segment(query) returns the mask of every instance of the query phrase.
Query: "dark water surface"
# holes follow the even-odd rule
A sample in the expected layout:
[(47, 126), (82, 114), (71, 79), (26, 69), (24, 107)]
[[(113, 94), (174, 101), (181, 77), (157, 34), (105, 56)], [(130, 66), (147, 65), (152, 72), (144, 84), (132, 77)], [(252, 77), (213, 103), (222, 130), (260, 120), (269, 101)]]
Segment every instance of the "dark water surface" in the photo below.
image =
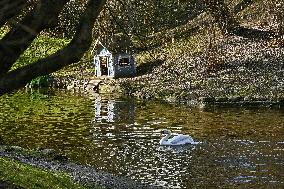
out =
[[(20, 92), (13, 95), (0, 97), (0, 135), (6, 143), (32, 149), (37, 148), (52, 148), (67, 155), (71, 159), (84, 164), (90, 164), (101, 170), (128, 177), (148, 184), (164, 186), (166, 188), (284, 188), (284, 110), (256, 109), (221, 109), (206, 111), (173, 105), (168, 105), (155, 102), (142, 102), (105, 95), (101, 96), (84, 96), (67, 93), (63, 91), (50, 91), (42, 93), (36, 92), (30, 93)], [(200, 144), (175, 147), (159, 147), (160, 130), (165, 128), (170, 129), (175, 132), (191, 135)]]

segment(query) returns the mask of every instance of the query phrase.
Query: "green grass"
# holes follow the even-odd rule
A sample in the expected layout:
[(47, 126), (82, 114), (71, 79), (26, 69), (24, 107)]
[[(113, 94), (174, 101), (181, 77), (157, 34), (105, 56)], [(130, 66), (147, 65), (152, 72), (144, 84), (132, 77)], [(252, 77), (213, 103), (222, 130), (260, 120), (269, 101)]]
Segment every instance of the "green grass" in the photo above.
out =
[(44, 35), (39, 35), (31, 44), (19, 58), (15, 64), (13, 65), (12, 70), (26, 65), (48, 56), (56, 52), (66, 46), (70, 41), (71, 40), (57, 38), (51, 37)]
[[(58, 38), (49, 36), (45, 34), (41, 34), (37, 36), (37, 37), (12, 66), (11, 70), (14, 70), (32, 63), (38, 61), (38, 60), (49, 56), (53, 54), (59, 50), (67, 46), (70, 41), (70, 39)], [(84, 55), (79, 63), (68, 66), (60, 70), (55, 73), (56, 76), (64, 76), (73, 74), (74, 75), (78, 75), (82, 70), (92, 72), (94, 72), (93, 64), (88, 62), (91, 61), (92, 63), (92, 55), (90, 50), (89, 49)], [(9, 31), (9, 27), (3, 27), (1, 28), (0, 29), (0, 39)], [(30, 84), (33, 86), (43, 86), (38, 82), (44, 78), (39, 77), (41, 78), (37, 78)], [(82, 62), (87, 62), (83, 65)]]
[[(38, 60), (42, 58), (44, 58), (56, 52), (66, 46), (70, 41), (71, 40), (58, 38), (48, 36), (44, 34), (42, 34), (37, 36), (37, 37), (31, 44), (24, 52), (15, 63), (12, 68), (12, 70), (16, 69), (23, 66), (27, 65)], [(5, 26), (5, 27), (0, 28), (0, 39), (4, 37), (6, 33), (10, 32), (9, 31), (9, 27)]]
[(28, 165), (14, 161), (4, 158), (0, 158), (0, 180), (26, 188), (41, 189), (58, 189), (62, 188), (67, 189), (65, 188), (72, 189), (83, 189), (84, 187), (72, 181), (71, 177), (66, 174), (60, 173), (54, 173)]

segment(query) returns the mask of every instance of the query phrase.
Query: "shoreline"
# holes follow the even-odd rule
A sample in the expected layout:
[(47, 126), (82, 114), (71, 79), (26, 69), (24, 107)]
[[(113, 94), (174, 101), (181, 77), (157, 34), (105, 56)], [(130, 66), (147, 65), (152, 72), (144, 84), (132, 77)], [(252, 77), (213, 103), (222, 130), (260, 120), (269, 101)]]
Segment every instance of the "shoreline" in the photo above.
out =
[(57, 153), (51, 149), (44, 149), (39, 152), (35, 151), (26, 150), (20, 147), (16, 146), (10, 146), (0, 145), (0, 157), (7, 158), (11, 160), (16, 161), (39, 168), (53, 172), (57, 172), (66, 173), (72, 177), (75, 183), (76, 182), (87, 188), (92, 188), (92, 186), (96, 186), (101, 187), (108, 189), (126, 189), (124, 188), (133, 189), (158, 189), (163, 187), (153, 186), (147, 185), (130, 179), (125, 177), (117, 176), (113, 175), (113, 174), (97, 170), (93, 167), (89, 165), (83, 165), (79, 164), (69, 161), (66, 157), (61, 155)]
[[(136, 68), (144, 71), (138, 72), (137, 77), (112, 79), (113, 78), (95, 78), (95, 71), (86, 71), (92, 69), (80, 70), (80, 76), (74, 72), (68, 74), (63, 77), (54, 76), (48, 86), (58, 88), (64, 88), (68, 90), (89, 93), (117, 93), (143, 100), (155, 100), (168, 103), (183, 104), (194, 107), (215, 106), (250, 107), (252, 106), (280, 108), (284, 107), (284, 48), (279, 48), (271, 47), (269, 42), (260, 40), (256, 41), (234, 36), (228, 36), (221, 39), (215, 44), (216, 48), (215, 57), (211, 58), (206, 49), (196, 53), (186, 52), (164, 55), (162, 60), (156, 59), (161, 63), (145, 71), (143, 67), (147, 67), (144, 62)], [(91, 66), (91, 63), (85, 66)]]
[[(212, 96), (208, 97), (204, 96), (193, 98), (188, 98), (188, 96), (175, 96), (175, 95), (163, 97), (155, 97), (148, 93), (143, 94), (141, 93), (134, 93), (123, 86), (123, 84), (119, 80), (115, 80), (111, 78), (107, 78), (102, 80), (96, 78), (80, 80), (76, 79), (72, 80), (68, 79), (63, 79), (63, 82), (60, 79), (56, 78), (49, 84), (49, 88), (62, 89), (69, 91), (72, 91), (76, 93), (82, 93), (87, 95), (102, 94), (118, 94), (123, 96), (135, 98), (138, 100), (151, 100), (163, 102), (171, 104), (176, 104), (185, 105), (194, 108), (200, 108), (200, 109), (216, 107), (219, 108), (258, 108), (271, 108), (280, 109), (284, 108), (284, 97), (276, 97), (272, 99), (261, 96), (254, 97), (250, 96), (232, 96), (228, 97), (220, 96)], [(69, 82), (64, 83), (64, 81), (71, 81), (72, 88)], [(78, 83), (75, 86), (74, 83)], [(58, 84), (57, 82), (62, 83)]]

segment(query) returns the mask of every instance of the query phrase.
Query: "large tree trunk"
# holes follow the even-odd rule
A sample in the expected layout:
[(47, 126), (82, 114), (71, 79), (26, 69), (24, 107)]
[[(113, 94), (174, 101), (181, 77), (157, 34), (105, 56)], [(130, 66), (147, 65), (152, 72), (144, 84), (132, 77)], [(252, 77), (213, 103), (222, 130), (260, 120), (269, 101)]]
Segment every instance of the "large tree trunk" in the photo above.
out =
[(2, 27), (8, 20), (16, 15), (18, 15), (24, 7), (28, 5), (28, 4), (27, 0), (0, 0), (0, 27)]
[(230, 34), (239, 24), (230, 13), (228, 7), (225, 5), (224, 0), (205, 0), (205, 2), (209, 11), (214, 18), (219, 27), (224, 33), (228, 33)]
[[(261, 39), (268, 40), (272, 38), (274, 38), (278, 35), (274, 32), (270, 31), (262, 31), (262, 30), (246, 28), (241, 26), (240, 25), (237, 20), (233, 17), (229, 11), (229, 10), (224, 1), (225, 0), (204, 0), (206, 4), (209, 11), (214, 18), (220, 29), (225, 33), (231, 35), (235, 35), (247, 38)], [(250, 1), (245, 1), (248, 2)]]
[(36, 7), (32, 10), (24, 17), (22, 21), (12, 28), (0, 41), (0, 77), (6, 74), (10, 69), (15, 62), (19, 57), (29, 46), (39, 33), (44, 29), (52, 27), (56, 25), (58, 16), (64, 6), (69, 0), (40, 0)]
[(254, 0), (243, 0), (241, 1), (235, 6), (233, 10), (234, 14), (236, 14), (240, 12), (246, 8), (250, 5), (254, 3)]
[(85, 11), (80, 20), (80, 22), (75, 35), (69, 45), (48, 57), (37, 61), (33, 63), (21, 68), (10, 72), (0, 79), (0, 95), (22, 87), (26, 85), (30, 81), (34, 78), (48, 74), (56, 71), (64, 67), (73, 63), (78, 62), (83, 55), (86, 50), (90, 47), (92, 40), (92, 31), (94, 23), (106, 1), (107, 0), (89, 0)]
[[(222, 1), (210, 0), (206, 0), (206, 4), (208, 8), (209, 12), (201, 11), (194, 19), (190, 20), (185, 24), (169, 30), (159, 32), (149, 36), (145, 37), (141, 37), (142, 39), (140, 43), (135, 44), (135, 46), (138, 51), (142, 51), (151, 49), (156, 48), (160, 46), (165, 43), (170, 42), (174, 39), (184, 38), (191, 35), (202, 28), (207, 27), (211, 22), (207, 13), (213, 13), (214, 18), (219, 18), (215, 20), (218, 21), (220, 28), (223, 29), (223, 32), (228, 34), (237, 35), (247, 38), (261, 38), (268, 39), (276, 34), (272, 32), (263, 31), (241, 27), (239, 24), (230, 13), (228, 9), (224, 3), (222, 6)], [(255, 2), (252, 0), (243, 0), (237, 4), (233, 9), (234, 14), (236, 14), (248, 7)], [(217, 6), (221, 5), (221, 7)], [(232, 25), (228, 24), (232, 23)]]

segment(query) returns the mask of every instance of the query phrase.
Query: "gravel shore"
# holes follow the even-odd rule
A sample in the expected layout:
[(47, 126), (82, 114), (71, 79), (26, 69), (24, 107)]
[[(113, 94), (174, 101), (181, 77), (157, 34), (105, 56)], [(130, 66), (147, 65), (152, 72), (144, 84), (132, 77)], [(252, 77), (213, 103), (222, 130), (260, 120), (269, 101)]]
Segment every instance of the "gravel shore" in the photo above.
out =
[[(90, 166), (77, 164), (69, 161), (57, 154), (51, 149), (47, 149), (43, 150), (44, 154), (50, 156), (52, 154), (57, 160), (53, 160), (26, 154), (27, 153), (21, 153), (22, 148), (18, 147), (14, 147), (2, 146), (0, 149), (0, 157), (4, 157), (22, 162), (23, 163), (27, 164), (41, 168), (51, 171), (56, 171), (68, 173), (75, 181), (83, 185), (88, 187), (95, 186), (100, 186), (107, 189), (157, 189), (162, 187), (151, 186), (123, 177), (119, 177), (109, 173), (96, 170), (94, 167)], [(52, 153), (50, 154), (46, 154), (47, 153)]]

